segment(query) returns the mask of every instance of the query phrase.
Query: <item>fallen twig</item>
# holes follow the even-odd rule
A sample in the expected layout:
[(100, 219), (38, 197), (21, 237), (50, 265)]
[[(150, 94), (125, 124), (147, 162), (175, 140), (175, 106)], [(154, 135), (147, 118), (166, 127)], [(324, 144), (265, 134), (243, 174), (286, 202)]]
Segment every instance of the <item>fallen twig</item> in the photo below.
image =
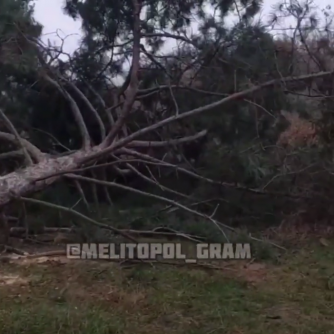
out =
[[(156, 229), (160, 229), (158, 228), (155, 229), (151, 231), (147, 230), (144, 231), (140, 230), (131, 230), (125, 229), (127, 230), (120, 230), (128, 234), (135, 234), (145, 236), (159, 236), (180, 237), (197, 243), (202, 242), (204, 238), (198, 236), (194, 236), (180, 232), (169, 229), (171, 230), (171, 232), (167, 232), (161, 231), (162, 232), (156, 231)], [(168, 231), (168, 228), (163, 228), (163, 229), (167, 229)]]
[[(208, 263), (200, 263), (202, 262), (194, 263), (190, 263), (178, 261), (172, 262), (174, 261), (165, 261), (153, 260), (145, 261), (141, 259), (130, 259), (126, 260), (112, 259), (100, 259), (102, 260), (112, 262), (116, 262), (121, 265), (125, 263), (136, 264), (146, 264), (150, 265), (157, 264), (161, 264), (175, 266), (186, 266), (199, 267), (204, 269), (221, 270), (236, 270), (225, 266), (216, 266), (212, 264)], [(61, 256), (66, 256), (67, 254), (65, 250), (54, 250), (56, 251), (51, 251), (33, 254), (26, 255), (17, 257), (3, 256), (0, 257), (0, 262), (4, 263), (14, 260), (28, 259), (44, 257)], [(91, 260), (90, 258), (85, 260)]]

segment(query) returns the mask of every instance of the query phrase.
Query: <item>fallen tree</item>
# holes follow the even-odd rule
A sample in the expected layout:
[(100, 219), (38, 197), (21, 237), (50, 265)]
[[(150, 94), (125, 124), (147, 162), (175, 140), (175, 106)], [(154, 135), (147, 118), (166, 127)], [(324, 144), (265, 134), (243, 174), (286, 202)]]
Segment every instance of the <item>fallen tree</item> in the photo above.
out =
[[(145, 196), (149, 196), (185, 211), (209, 220), (224, 234), (224, 229), (233, 229), (215, 219), (213, 215), (204, 214), (178, 202), (170, 199), (105, 181), (77, 175), (84, 171), (109, 165), (119, 174), (133, 173), (148, 182), (160, 187), (153, 177), (144, 176), (135, 165), (139, 162), (147, 166), (151, 164), (168, 168), (172, 168), (212, 184), (214, 180), (203, 177), (197, 173), (142, 152), (138, 149), (162, 147), (167, 150), (172, 147), (195, 141), (206, 136), (208, 128), (177, 139), (170, 138), (158, 140), (140, 140), (151, 133), (175, 123), (213, 110), (217, 112), (222, 105), (235, 103), (256, 97), (260, 91), (271, 89), (287, 89), (291, 83), (302, 82), (309, 83), (322, 78), (332, 78), (334, 70), (326, 68), (316, 73), (308, 73), (297, 75), (281, 76), (255, 84), (250, 83), (245, 89), (226, 94), (222, 98), (187, 111), (180, 112), (173, 93), (183, 90), (191, 90), (199, 94), (218, 96), (215, 92), (201, 91), (190, 84), (182, 85), (182, 75), (191, 68), (194, 72), (206, 67), (207, 56), (199, 52), (191, 64), (182, 68), (180, 80), (174, 84), (169, 80), (163, 84), (144, 89), (140, 87), (140, 75), (143, 65), (143, 57), (152, 63), (156, 62), (157, 55), (150, 54), (142, 45), (144, 39), (160, 37), (180, 40), (193, 46), (195, 42), (185, 37), (168, 33), (151, 34), (143, 32), (145, 24), (139, 19), (144, 5), (140, 0), (132, 0), (130, 8), (133, 18), (131, 28), (133, 37), (125, 42), (131, 46), (131, 66), (123, 87), (113, 89), (113, 106), (106, 105), (105, 100), (93, 87), (89, 86), (102, 107), (108, 123), (102, 120), (101, 113), (85, 93), (69, 76), (57, 70), (50, 65), (50, 59), (54, 60), (51, 50), (38, 39), (27, 35), (19, 26), (15, 27), (17, 36), (33, 49), (38, 60), (40, 80), (52, 86), (70, 105), (73, 118), (81, 135), (81, 148), (65, 154), (43, 152), (28, 139), (24, 139), (7, 116), (5, 110), (0, 110), (0, 115), (8, 132), (0, 132), (0, 139), (16, 146), (15, 151), (6, 152), (7, 157), (20, 155), (24, 157), (24, 165), (17, 169), (0, 177), (0, 208), (4, 210), (12, 202), (17, 200), (29, 201), (28, 197), (47, 188), (52, 184), (65, 177), (73, 181), (82, 195), (80, 182), (98, 183), (106, 187), (119, 187)], [(165, 117), (162, 111), (158, 120), (135, 131), (129, 131), (129, 120), (133, 114), (147, 113), (141, 101), (149, 96), (156, 96), (165, 92), (173, 103), (174, 114)], [(71, 92), (75, 92), (90, 114), (90, 118), (96, 121), (101, 140), (98, 144), (92, 138), (78, 102)], [(264, 190), (251, 188), (233, 183), (216, 181), (216, 184), (262, 195)], [(179, 197), (190, 197), (172, 189), (162, 187), (167, 191)], [(222, 41), (217, 39), (217, 50), (226, 47)], [(95, 221), (96, 225), (105, 228), (109, 228), (117, 232), (118, 230)], [(275, 195), (293, 197), (291, 194), (275, 193)], [(42, 205), (46, 205), (42, 200), (38, 202)], [(167, 64), (163, 71), (168, 71)], [(94, 219), (86, 218), (92, 223)]]
[[(35, 163), (18, 171), (0, 177), (0, 207), (8, 204), (11, 200), (19, 198), (42, 190), (60, 178), (57, 174), (63, 175), (81, 167), (86, 164), (93, 164), (99, 159), (111, 154), (119, 152), (122, 153), (122, 148), (126, 148), (130, 144), (136, 139), (141, 136), (180, 119), (193, 116), (208, 111), (231, 101), (245, 98), (252, 93), (279, 83), (284, 83), (294, 81), (305, 81), (315, 78), (319, 78), (333, 75), (334, 71), (330, 72), (321, 72), (314, 74), (297, 77), (288, 77), (269, 81), (262, 84), (234, 94), (211, 104), (177, 115), (167, 118), (146, 128), (140, 130), (126, 137), (114, 140), (121, 129), (134, 102), (137, 93), (136, 78), (131, 90), (130, 95), (126, 98), (121, 116), (113, 126), (103, 142), (99, 145), (91, 147), (89, 136), (86, 131), (82, 131), (83, 135), (84, 148), (76, 152), (64, 157), (51, 157), (39, 151), (39, 149), (26, 141), (21, 143), (28, 154), (34, 154)], [(138, 146), (144, 145), (148, 147), (165, 143), (153, 142), (138, 142)], [(8, 136), (8, 134), (2, 134), (8, 137), (5, 139), (16, 140), (15, 136)], [(205, 135), (207, 131), (203, 130), (195, 138)], [(133, 73), (132, 76), (136, 76), (135, 70), (138, 65), (132, 68)], [(74, 112), (79, 114), (78, 107), (74, 105)], [(187, 137), (174, 142), (184, 142)], [(77, 117), (81, 120), (81, 115)], [(124, 162), (120, 159), (119, 163)]]

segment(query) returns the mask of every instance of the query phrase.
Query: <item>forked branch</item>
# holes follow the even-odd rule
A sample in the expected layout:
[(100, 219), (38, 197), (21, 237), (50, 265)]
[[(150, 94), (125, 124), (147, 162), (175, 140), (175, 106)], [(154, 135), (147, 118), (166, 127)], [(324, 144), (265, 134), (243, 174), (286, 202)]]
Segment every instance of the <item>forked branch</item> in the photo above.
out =
[(140, 39), (141, 41), (140, 15), (142, 7), (140, 0), (133, 0), (134, 13), (133, 36), (133, 51), (131, 69), (129, 86), (126, 92), (126, 98), (124, 102), (121, 114), (118, 118), (108, 135), (105, 142), (104, 146), (108, 146), (112, 144), (117, 135), (124, 125), (129, 114), (135, 101), (138, 90), (138, 76), (140, 56)]

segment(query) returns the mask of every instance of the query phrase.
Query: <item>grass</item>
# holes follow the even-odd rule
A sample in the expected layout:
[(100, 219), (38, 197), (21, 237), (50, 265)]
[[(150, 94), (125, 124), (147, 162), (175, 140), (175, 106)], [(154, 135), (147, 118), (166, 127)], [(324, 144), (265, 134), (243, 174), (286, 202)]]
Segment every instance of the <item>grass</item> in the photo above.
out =
[(333, 333), (334, 319), (334, 284), (331, 277), (334, 273), (334, 254), (329, 243), (328, 247), (315, 243), (304, 247), (297, 252), (285, 254), (277, 264), (255, 262), (246, 266), (242, 262), (229, 263), (227, 267), (220, 270), (211, 271), (188, 267), (148, 266), (137, 266), (125, 269), (109, 263), (83, 262), (57, 263), (59, 262), (3, 264), (0, 270), (0, 329), (7, 334), (75, 334), (79, 333), (96, 334), (159, 334), (169, 333), (182, 334), (246, 333), (251, 334), (292, 334)]

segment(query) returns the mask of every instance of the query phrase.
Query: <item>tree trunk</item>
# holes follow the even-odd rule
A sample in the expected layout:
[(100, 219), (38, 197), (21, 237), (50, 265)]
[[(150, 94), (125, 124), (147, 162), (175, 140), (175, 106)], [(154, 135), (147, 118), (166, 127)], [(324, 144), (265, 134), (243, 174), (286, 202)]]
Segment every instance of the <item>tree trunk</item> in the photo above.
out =
[(34, 181), (50, 175), (68, 171), (79, 168), (83, 157), (88, 157), (98, 151), (93, 148), (91, 150), (87, 151), (80, 150), (68, 156), (55, 158), (46, 158), (38, 163), (0, 177), (0, 208), (3, 207), (16, 198), (23, 197), (36, 192), (43, 190), (63, 176), (62, 175), (56, 176), (39, 181)]

